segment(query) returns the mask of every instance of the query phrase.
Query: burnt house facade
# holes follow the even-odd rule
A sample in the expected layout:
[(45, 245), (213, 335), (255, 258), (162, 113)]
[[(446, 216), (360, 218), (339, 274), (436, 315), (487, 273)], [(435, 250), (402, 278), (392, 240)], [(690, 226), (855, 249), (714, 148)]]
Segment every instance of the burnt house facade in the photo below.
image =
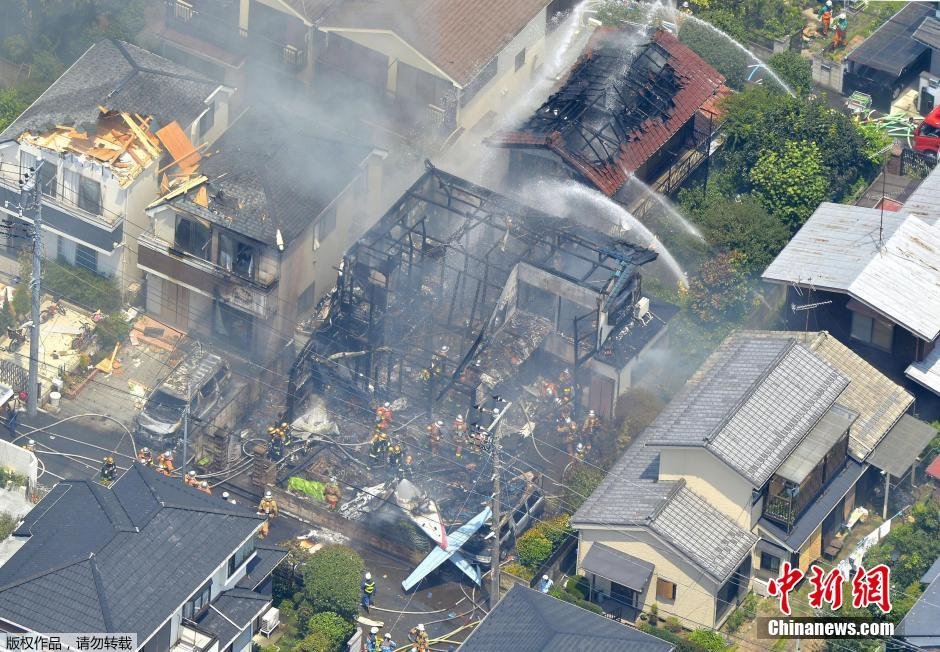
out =
[(730, 92), (724, 84), (724, 77), (668, 32), (658, 30), (646, 43), (634, 48), (624, 45), (636, 36), (613, 30), (598, 30), (565, 82), (517, 131), (496, 136), (488, 141), (489, 145), (511, 149), (508, 175), (514, 183), (525, 183), (533, 178), (576, 179), (624, 203), (621, 190), (631, 175), (651, 185), (687, 152), (698, 152), (697, 163), (707, 159), (716, 125), (716, 101)]
[(288, 400), (326, 389), (384, 400), (403, 398), (429, 412), (442, 403), (460, 409), (480, 403), (483, 392), (509, 396), (529, 396), (541, 376), (554, 377), (563, 368), (571, 369), (577, 384), (577, 406), (610, 416), (616, 398), (636, 380), (638, 354), (665, 335), (665, 321), (655, 317), (642, 293), (640, 267), (656, 259), (657, 253), (619, 240), (613, 224), (604, 232), (530, 208), (430, 166), (428, 170), (344, 256), (337, 284), (324, 311), (324, 321), (293, 366)]

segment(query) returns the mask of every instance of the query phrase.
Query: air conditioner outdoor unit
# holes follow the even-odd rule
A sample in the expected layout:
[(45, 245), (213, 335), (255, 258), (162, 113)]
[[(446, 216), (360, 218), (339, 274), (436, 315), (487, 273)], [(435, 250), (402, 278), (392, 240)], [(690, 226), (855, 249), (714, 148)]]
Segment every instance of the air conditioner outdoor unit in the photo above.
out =
[(650, 315), (650, 301), (648, 297), (641, 297), (637, 302), (634, 309), (634, 317), (645, 324)]
[(762, 597), (770, 597), (770, 593), (768, 587), (769, 580), (763, 580), (756, 578), (752, 578), (752, 587), (755, 594)]
[(279, 625), (279, 609), (272, 606), (262, 617), (260, 630), (265, 636), (269, 636)]

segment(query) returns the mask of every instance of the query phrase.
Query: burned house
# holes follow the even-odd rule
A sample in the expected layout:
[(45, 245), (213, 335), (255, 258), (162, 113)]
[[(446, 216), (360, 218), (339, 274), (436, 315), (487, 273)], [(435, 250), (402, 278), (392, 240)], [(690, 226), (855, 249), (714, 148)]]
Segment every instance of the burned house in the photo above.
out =
[(147, 208), (152, 230), (141, 235), (138, 266), (147, 279), (146, 310), (172, 326), (211, 337), (217, 344), (242, 355), (254, 355), (268, 361), (273, 352), (283, 350), (321, 295), (331, 287), (342, 252), (366, 229), (368, 216), (377, 212), (374, 201), (380, 191), (379, 152), (367, 145), (326, 135), (323, 125), (300, 117), (298, 112), (266, 110), (252, 109), (223, 135), (211, 155), (189, 159), (188, 176)]
[[(517, 130), (488, 139), (489, 145), (510, 149), (509, 176), (515, 183), (524, 183), (534, 177), (578, 180), (625, 204), (622, 189), (631, 175), (652, 186), (659, 187), (658, 179), (667, 173), (666, 195), (673, 190), (710, 154), (717, 113), (716, 101), (730, 92), (724, 84), (724, 77), (668, 32), (659, 30), (646, 43), (633, 47), (636, 35), (613, 30), (597, 30), (563, 85)], [(677, 163), (682, 171), (670, 169)]]
[(365, 398), (405, 399), (420, 410), (434, 412), (444, 403), (459, 411), (478, 401), (478, 392), (509, 395), (537, 384), (538, 376), (554, 377), (566, 366), (574, 376), (577, 408), (610, 415), (617, 397), (636, 381), (638, 356), (665, 334), (664, 323), (651, 312), (649, 299), (642, 296), (640, 267), (656, 259), (656, 253), (617, 238), (613, 224), (606, 233), (584, 226), (573, 219), (550, 216), (430, 166), (427, 171), (345, 255), (326, 318), (295, 365), (288, 394), (292, 398), (327, 387)]

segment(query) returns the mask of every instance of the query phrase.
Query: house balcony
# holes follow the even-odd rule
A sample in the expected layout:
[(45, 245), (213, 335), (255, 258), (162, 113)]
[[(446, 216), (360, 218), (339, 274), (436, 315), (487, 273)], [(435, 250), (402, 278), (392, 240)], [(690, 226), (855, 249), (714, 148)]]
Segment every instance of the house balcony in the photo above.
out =
[(218, 652), (219, 642), (216, 637), (195, 627), (190, 623), (184, 621), (179, 628), (179, 639), (174, 645), (170, 647), (170, 652)]
[[(83, 209), (76, 203), (66, 200), (64, 188), (59, 184), (53, 194), (42, 194), (42, 217), (44, 228), (67, 234), (73, 238), (102, 251), (113, 251), (115, 244), (123, 241), (123, 217), (102, 209), (98, 214)], [(13, 217), (18, 217), (21, 198), (18, 180), (20, 172), (18, 166), (4, 166), (0, 173), (0, 212)], [(28, 213), (21, 218), (28, 223), (33, 223)]]
[(152, 234), (142, 234), (138, 239), (138, 267), (144, 271), (166, 279), (212, 298), (221, 300), (233, 307), (262, 318), (269, 317), (275, 311), (277, 301), (276, 290), (278, 283), (278, 277), (263, 282), (242, 277), (216, 264), (178, 249)]

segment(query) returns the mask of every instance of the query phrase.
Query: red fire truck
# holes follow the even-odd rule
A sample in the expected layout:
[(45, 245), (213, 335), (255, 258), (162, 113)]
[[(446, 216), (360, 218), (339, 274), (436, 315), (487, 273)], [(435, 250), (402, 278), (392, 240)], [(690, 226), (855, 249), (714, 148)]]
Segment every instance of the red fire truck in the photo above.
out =
[(915, 129), (914, 133), (913, 150), (937, 157), (940, 150), (940, 106), (929, 113), (920, 125)]

